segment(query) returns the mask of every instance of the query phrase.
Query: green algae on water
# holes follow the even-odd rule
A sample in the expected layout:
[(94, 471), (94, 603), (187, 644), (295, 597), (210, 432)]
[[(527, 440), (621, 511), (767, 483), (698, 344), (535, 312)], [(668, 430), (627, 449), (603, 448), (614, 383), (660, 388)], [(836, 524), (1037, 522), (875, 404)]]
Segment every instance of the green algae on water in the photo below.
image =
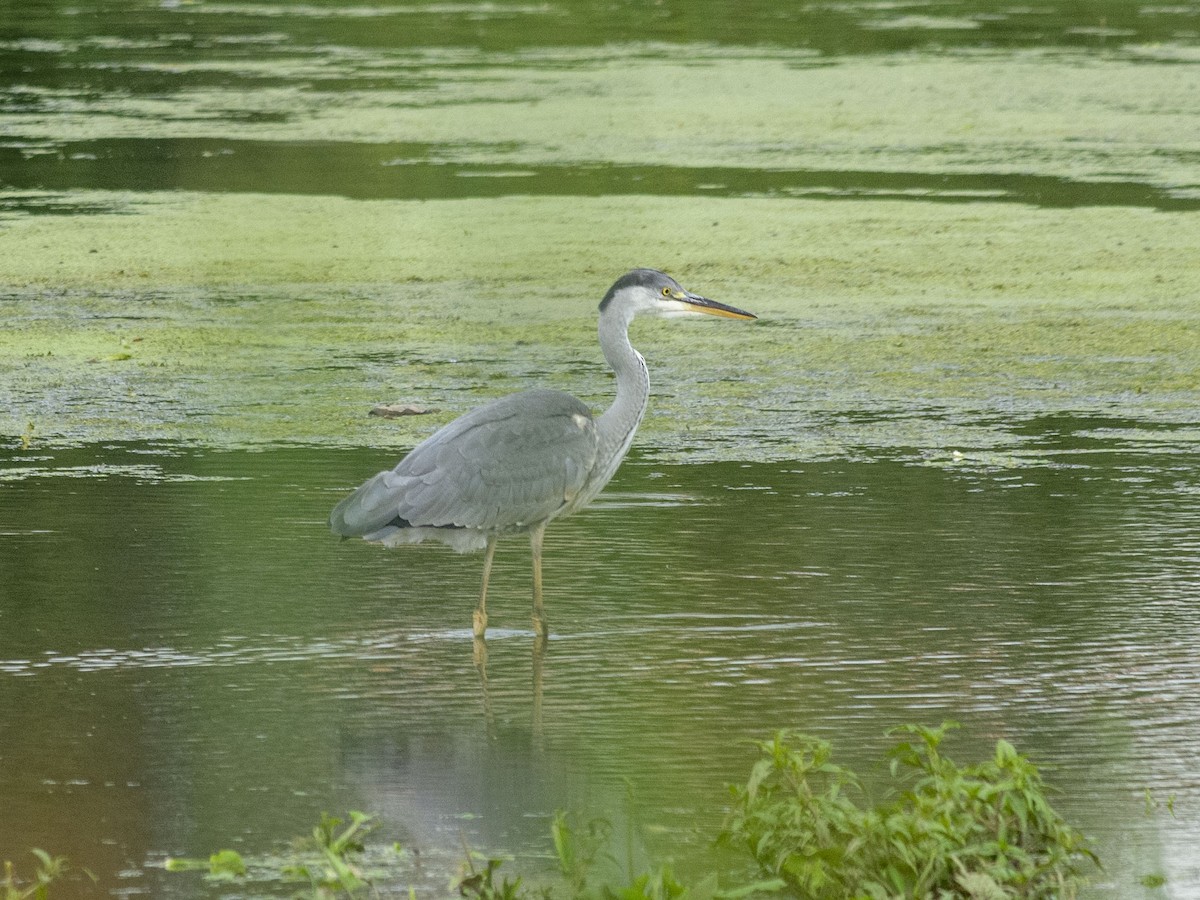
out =
[[(1016, 439), (1003, 422), (1060, 410), (1175, 423), (1193, 414), (1200, 385), (1200, 267), (1189, 247), (1194, 214), (1119, 208), (1044, 210), (1013, 204), (938, 205), (911, 201), (836, 203), (787, 199), (522, 197), (428, 202), (250, 195), (98, 195), (87, 198), (138, 212), (20, 219), (3, 225), (2, 294), (3, 431), (16, 439), (32, 421), (40, 441), (159, 438), (235, 446), (291, 442), (402, 447), (484, 399), (542, 383), (570, 390), (598, 408), (610, 401), (612, 386), (594, 337), (596, 302), (616, 275), (637, 264), (667, 268), (691, 288), (759, 313), (758, 323), (638, 321), (633, 338), (650, 362), (654, 399), (638, 443), (693, 457), (736, 454), (748, 459), (837, 454), (867, 446), (1004, 446)], [(383, 421), (366, 416), (372, 405), (413, 402), (436, 410), (418, 419)]]

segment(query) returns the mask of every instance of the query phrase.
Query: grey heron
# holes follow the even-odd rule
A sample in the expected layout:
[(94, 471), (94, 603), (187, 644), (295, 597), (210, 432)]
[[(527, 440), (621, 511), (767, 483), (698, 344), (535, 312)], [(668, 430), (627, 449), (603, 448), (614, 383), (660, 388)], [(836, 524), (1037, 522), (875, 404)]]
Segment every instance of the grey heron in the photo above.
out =
[(498, 536), (526, 532), (533, 552), (533, 629), (539, 640), (546, 637), (541, 564), (543, 536), (548, 523), (588, 505), (611, 479), (629, 449), (648, 404), (649, 380), (646, 362), (630, 343), (627, 328), (637, 314), (679, 315), (697, 313), (740, 319), (756, 319), (753, 314), (690, 293), (662, 271), (640, 267), (625, 274), (610, 287), (600, 304), (598, 334), (602, 352), (616, 375), (616, 398), (599, 417), (573, 395), (553, 390), (534, 389), (501, 398), (464, 414), (420, 443), (392, 469), (377, 474), (334, 507), (329, 519), (332, 532), (347, 537), (356, 536), (389, 547), (435, 539), (461, 552), (485, 549), (481, 592), (473, 618), (474, 635), (481, 640), (487, 628), (486, 591)]

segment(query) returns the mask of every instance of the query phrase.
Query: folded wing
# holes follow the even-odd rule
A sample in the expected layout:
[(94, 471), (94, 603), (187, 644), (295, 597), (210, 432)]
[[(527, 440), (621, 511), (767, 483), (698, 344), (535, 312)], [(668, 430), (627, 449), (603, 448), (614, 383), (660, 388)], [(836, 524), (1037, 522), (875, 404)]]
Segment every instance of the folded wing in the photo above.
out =
[(567, 393), (539, 389), (505, 397), (463, 415), (418, 445), (392, 470), (378, 473), (340, 503), (330, 515), (331, 530), (345, 536), (369, 536), (387, 526), (453, 528), (487, 531), (523, 528), (551, 518), (580, 492), (596, 461), (597, 435), (589, 408)]

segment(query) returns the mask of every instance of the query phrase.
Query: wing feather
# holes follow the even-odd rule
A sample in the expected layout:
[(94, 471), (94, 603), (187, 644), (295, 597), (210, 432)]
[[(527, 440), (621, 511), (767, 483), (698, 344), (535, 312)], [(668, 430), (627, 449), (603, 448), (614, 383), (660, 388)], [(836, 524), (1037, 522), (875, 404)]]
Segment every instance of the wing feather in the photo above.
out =
[(565, 393), (538, 389), (506, 397), (476, 409), (455, 420), (418, 445), (392, 470), (377, 474), (336, 507), (330, 517), (331, 529), (342, 535), (367, 535), (399, 519), (412, 526), (448, 526), (484, 530), (524, 527), (551, 518), (581, 490), (596, 460), (597, 438), (591, 412), (577, 399)]

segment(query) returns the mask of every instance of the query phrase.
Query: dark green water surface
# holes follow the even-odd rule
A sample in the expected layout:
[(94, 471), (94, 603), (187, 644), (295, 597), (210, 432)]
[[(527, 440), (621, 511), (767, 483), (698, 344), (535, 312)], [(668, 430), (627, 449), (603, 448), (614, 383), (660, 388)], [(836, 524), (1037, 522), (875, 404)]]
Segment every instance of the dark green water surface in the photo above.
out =
[[(1112, 204), (1179, 210), (1197, 208), (1195, 125), (1178, 130), (1180, 88), (1146, 93), (1144, 72), (1166, 67), (1165, 83), (1192, 78), (1200, 19), (1197, 3), (1048, 2), (1002, 5), (974, 2), (617, 2), (311, 3), (172, 0), (94, 4), (37, 1), (0, 3), (0, 184), (7, 209), (81, 212), (60, 195), (82, 190), (193, 190), (339, 194), (359, 198), (488, 197), (509, 194), (927, 197), (965, 201), (1004, 199), (1053, 206)], [(854, 96), (831, 120), (804, 111), (805, 101), (828, 99), (810, 87), (791, 88), (761, 72), (724, 84), (718, 74), (752, 65), (856, 71), (868, 106), (898, 118), (902, 132), (876, 135), (880, 122), (872, 111), (856, 122)], [(875, 82), (881, 70), (951, 60), (983, 75), (979, 90), (950, 70), (911, 94), (889, 97)], [(621, 79), (622, 68), (658, 81), (664, 71), (687, 71), (683, 86), (664, 83), (664, 95), (683, 92), (679, 120)], [(571, 100), (595, 138), (591, 140), (570, 120), (526, 114), (528, 105)], [(1115, 84), (1095, 83), (1095, 95), (1065, 89), (1059, 68), (1071, 75), (1111, 70)], [(1012, 133), (993, 134), (980, 121), (1019, 112), (1028, 113)], [(961, 89), (949, 122), (936, 94)], [(1154, 136), (1125, 120), (1157, 114)], [(762, 106), (774, 83), (780, 108)], [(751, 122), (739, 122), (728, 110), (751, 111)], [(691, 115), (692, 100), (714, 118)], [(1103, 109), (1109, 130), (1089, 116)]]

